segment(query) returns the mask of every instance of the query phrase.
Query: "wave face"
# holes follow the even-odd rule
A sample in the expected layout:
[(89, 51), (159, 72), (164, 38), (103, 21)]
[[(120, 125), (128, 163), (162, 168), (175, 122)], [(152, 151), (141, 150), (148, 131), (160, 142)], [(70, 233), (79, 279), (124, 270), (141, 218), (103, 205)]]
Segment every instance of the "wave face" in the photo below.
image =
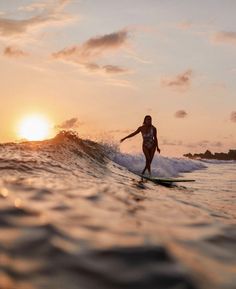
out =
[[(87, 167), (91, 165), (91, 171), (101, 171), (106, 165), (108, 161), (112, 161), (126, 168), (130, 171), (139, 174), (143, 170), (145, 163), (145, 159), (143, 154), (134, 155), (122, 153), (116, 148), (114, 146), (107, 144), (101, 144), (88, 140), (84, 140), (80, 139), (75, 135), (69, 132), (64, 133), (49, 141), (39, 142), (26, 142), (18, 144), (11, 143), (0, 146), (2, 152), (1, 157), (2, 168), (22, 172), (29, 170), (32, 174), (33, 171), (41, 171), (58, 173), (62, 170), (66, 171), (70, 170), (74, 173), (84, 173)], [(173, 158), (163, 157), (159, 155), (154, 157), (152, 164), (152, 172), (154, 176), (165, 177), (177, 177), (179, 174), (205, 168), (204, 164), (200, 162), (182, 158)], [(83, 162), (84, 166), (80, 166)]]
[[(142, 156), (122, 154), (112, 146), (81, 139), (71, 132), (62, 132), (53, 139), (40, 142), (9, 143), (0, 145), (0, 288), (9, 289), (43, 289), (47, 288), (54, 289), (74, 288), (95, 289), (133, 288), (137, 289), (170, 288), (218, 288), (231, 289), (235, 283), (235, 275), (233, 269), (236, 263), (235, 256), (236, 227), (233, 221), (235, 217), (234, 196), (230, 194), (222, 196), (222, 191), (216, 191), (212, 194), (201, 193), (198, 187), (178, 187), (170, 189), (150, 183), (140, 183), (139, 177), (131, 172), (139, 173), (145, 164)], [(174, 176), (193, 171), (197, 174), (198, 170), (207, 167), (202, 163), (185, 159), (174, 159), (157, 156), (153, 163), (153, 174), (159, 176)], [(214, 276), (217, 269), (217, 278)]]

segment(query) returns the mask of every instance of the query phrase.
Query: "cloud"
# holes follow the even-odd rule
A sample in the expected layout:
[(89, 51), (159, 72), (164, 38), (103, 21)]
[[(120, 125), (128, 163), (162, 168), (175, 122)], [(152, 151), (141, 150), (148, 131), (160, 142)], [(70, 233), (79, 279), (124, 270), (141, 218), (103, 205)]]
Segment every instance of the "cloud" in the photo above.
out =
[(186, 111), (182, 110), (179, 110), (175, 112), (175, 117), (178, 118), (184, 118), (188, 115)]
[(92, 38), (85, 42), (83, 46), (84, 50), (85, 53), (89, 53), (93, 52), (97, 50), (101, 52), (103, 52), (105, 50), (113, 50), (119, 48), (124, 45), (128, 38), (128, 31), (124, 29), (120, 31), (105, 35)]
[(212, 146), (217, 147), (222, 147), (223, 146), (222, 142), (218, 141), (216, 142), (214, 142), (213, 141)]
[(53, 57), (58, 58), (62, 58), (60, 59), (79, 61), (79, 59), (85, 60), (89, 60), (95, 58), (102, 55), (104, 52), (111, 51), (115, 51), (119, 49), (126, 44), (128, 37), (128, 31), (124, 30), (123, 30), (109, 34), (88, 39), (88, 40), (81, 45), (74, 46), (66, 48), (55, 53), (53, 53)]
[(178, 23), (177, 24), (177, 28), (183, 30), (187, 30), (191, 28), (192, 26), (192, 22), (188, 21), (183, 21)]
[(7, 57), (24, 57), (29, 55), (28, 53), (16, 47), (12, 46), (8, 46), (4, 49), (3, 54)]
[(109, 130), (108, 133), (115, 134), (122, 134), (120, 133), (124, 134), (127, 134), (131, 132), (132, 130), (125, 129), (127, 130), (125, 130), (117, 129), (115, 130)]
[(130, 70), (122, 67), (120, 67), (116, 65), (99, 65), (95, 63), (83, 63), (84, 67), (89, 71), (94, 72), (104, 72), (108, 74), (121, 74), (130, 72)]
[(183, 145), (183, 142), (180, 140), (174, 140), (162, 139), (161, 141), (161, 145), (170, 146), (179, 146)]
[(230, 116), (230, 120), (233, 122), (236, 122), (236, 111), (232, 111)]
[(107, 72), (105, 73), (110, 73), (114, 74), (115, 72), (115, 74), (120, 73), (126, 73), (130, 71), (131, 70), (129, 70), (125, 68), (120, 67), (115, 65), (105, 65), (104, 67), (103, 65), (103, 69)]
[(135, 90), (137, 90), (137, 87), (134, 85), (129, 81), (124, 79), (121, 79), (113, 78), (110, 77), (106, 79), (106, 83), (109, 85), (128, 88)]
[(55, 126), (56, 129), (65, 129), (65, 130), (69, 129), (73, 129), (77, 128), (81, 125), (83, 124), (80, 122), (79, 122), (78, 118), (72, 118), (64, 121), (60, 124)]
[(196, 149), (200, 148), (211, 149), (216, 147), (219, 148), (219, 147), (223, 147), (223, 143), (219, 141), (213, 141), (205, 140), (201, 140), (201, 141), (189, 143), (188, 142), (185, 146), (189, 148), (194, 148)]
[(192, 74), (192, 70), (188, 70), (176, 76), (170, 77), (163, 77), (161, 80), (161, 85), (165, 87), (182, 88), (187, 88), (191, 83)]
[[(69, 4), (73, 0), (45, 0), (43, 1), (30, 3), (30, 4), (24, 6), (20, 6), (18, 9), (19, 11), (34, 12), (42, 11), (46, 9), (52, 9), (56, 11), (58, 11), (63, 10), (65, 6)], [(55, 5), (56, 4), (58, 5)]]
[(129, 32), (125, 29), (119, 31), (104, 35), (91, 38), (86, 41), (82, 44), (69, 47), (67, 47), (59, 51), (52, 54), (53, 58), (63, 60), (77, 65), (81, 67), (86, 69), (91, 72), (101, 72), (109, 74), (114, 74), (125, 73), (130, 72), (130, 70), (116, 65), (101, 65), (96, 62), (105, 54), (107, 54), (117, 52), (127, 44), (129, 36)]
[(224, 31), (220, 31), (222, 32), (218, 32), (213, 35), (211, 39), (214, 42), (212, 43), (216, 43), (221, 44), (221, 43), (226, 44), (231, 44), (236, 45), (236, 32)]
[(40, 12), (48, 7), (48, 3), (44, 1), (40, 1), (42, 2), (34, 2), (24, 6), (20, 6), (17, 10), (27, 12), (37, 12), (41, 11)]
[[(41, 7), (40, 14), (32, 16), (26, 19), (13, 19), (2, 17), (0, 17), (0, 36), (5, 37), (15, 37), (24, 35), (36, 28), (40, 28), (46, 26), (53, 25), (61, 23), (65, 24), (67, 21), (73, 19), (69, 15), (63, 12), (64, 7), (72, 1), (70, 0), (59, 0), (55, 1), (49, 1), (41, 3), (34, 3), (35, 7)], [(32, 9), (32, 11), (37, 8)]]

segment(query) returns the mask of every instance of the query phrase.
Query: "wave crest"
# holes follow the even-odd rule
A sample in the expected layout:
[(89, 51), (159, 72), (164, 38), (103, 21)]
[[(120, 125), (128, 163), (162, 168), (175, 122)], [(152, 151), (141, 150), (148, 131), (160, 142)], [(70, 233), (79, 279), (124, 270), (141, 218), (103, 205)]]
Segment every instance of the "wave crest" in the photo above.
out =
[[(96, 142), (89, 139), (81, 139), (77, 132), (62, 130), (53, 138), (49, 140), (39, 141), (29, 141), (25, 142), (4, 144), (0, 146), (0, 156), (2, 168), (30, 172), (33, 170), (45, 170), (45, 172), (57, 172), (58, 168), (75, 172), (78, 168), (86, 173), (93, 170), (103, 170), (107, 163), (111, 161), (120, 165), (135, 173), (140, 173), (144, 167), (145, 161), (144, 156), (140, 154), (133, 155), (120, 152), (118, 145)], [(164, 157), (160, 155), (156, 155), (153, 160), (152, 167), (153, 175), (164, 177), (170, 177), (177, 176), (181, 173), (203, 168), (206, 166), (201, 162), (180, 158), (172, 158)]]

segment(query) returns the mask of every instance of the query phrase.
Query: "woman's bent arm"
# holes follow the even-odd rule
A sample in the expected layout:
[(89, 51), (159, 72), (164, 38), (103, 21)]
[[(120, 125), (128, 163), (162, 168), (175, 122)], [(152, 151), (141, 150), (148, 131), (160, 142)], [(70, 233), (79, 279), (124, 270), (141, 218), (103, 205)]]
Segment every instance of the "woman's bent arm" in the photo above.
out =
[(160, 153), (160, 149), (158, 145), (157, 132), (156, 127), (154, 133), (154, 138), (156, 146), (158, 152)]

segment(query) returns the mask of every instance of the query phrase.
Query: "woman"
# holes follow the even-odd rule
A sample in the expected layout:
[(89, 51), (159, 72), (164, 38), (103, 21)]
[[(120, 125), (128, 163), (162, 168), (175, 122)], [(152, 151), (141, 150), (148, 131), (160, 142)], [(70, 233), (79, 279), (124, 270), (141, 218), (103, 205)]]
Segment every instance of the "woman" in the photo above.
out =
[(151, 163), (153, 159), (155, 152), (156, 148), (160, 154), (160, 150), (158, 146), (157, 134), (157, 130), (156, 129), (152, 124), (152, 119), (150, 115), (146, 115), (143, 122), (143, 125), (139, 127), (136, 131), (130, 134), (124, 138), (119, 141), (122, 142), (126, 139), (130, 138), (141, 132), (143, 139), (143, 147), (142, 145), (144, 155), (145, 155), (146, 160), (146, 164), (144, 169), (142, 172), (142, 176), (145, 172), (147, 168), (148, 172), (151, 177)]

